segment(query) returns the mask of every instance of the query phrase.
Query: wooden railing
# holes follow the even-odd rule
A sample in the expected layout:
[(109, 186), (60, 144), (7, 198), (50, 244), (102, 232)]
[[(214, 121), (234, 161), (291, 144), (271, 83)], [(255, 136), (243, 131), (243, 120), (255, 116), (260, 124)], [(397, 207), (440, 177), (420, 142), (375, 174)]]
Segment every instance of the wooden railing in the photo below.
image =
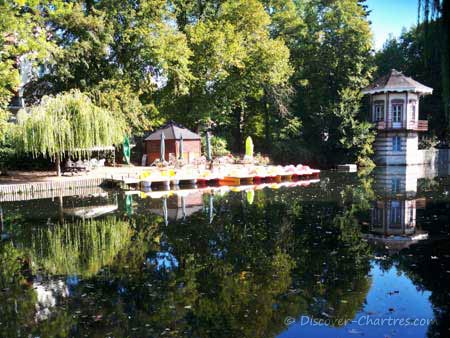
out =
[(426, 120), (419, 120), (418, 122), (417, 129), (415, 130), (422, 131), (427, 131), (428, 129), (428, 121)]
[(406, 125), (406, 127), (404, 123), (399, 124), (402, 126), (398, 127), (394, 127), (392, 121), (384, 122), (386, 121), (379, 121), (375, 123), (375, 125), (376, 129), (381, 130), (397, 130), (402, 129), (418, 131), (427, 131), (428, 129), (428, 121), (426, 120), (420, 120), (418, 121), (408, 121)]

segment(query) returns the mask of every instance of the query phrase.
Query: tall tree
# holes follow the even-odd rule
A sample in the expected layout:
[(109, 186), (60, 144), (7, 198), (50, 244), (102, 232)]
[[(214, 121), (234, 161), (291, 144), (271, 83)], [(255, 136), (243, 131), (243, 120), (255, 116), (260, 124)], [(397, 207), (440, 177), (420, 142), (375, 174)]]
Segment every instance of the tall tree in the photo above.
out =
[(33, 107), (30, 113), (19, 113), (18, 122), (14, 132), (15, 145), (18, 151), (22, 151), (36, 156), (41, 155), (55, 160), (58, 175), (61, 175), (60, 159), (69, 154), (80, 155), (89, 155), (91, 147), (108, 146), (122, 142), (125, 134), (125, 126), (122, 117), (118, 117), (105, 109), (95, 106), (87, 95), (75, 90), (69, 93), (65, 93), (54, 97), (45, 97), (40, 105)]
[[(358, 126), (360, 120), (364, 120), (359, 113), (359, 109), (354, 109), (354, 104), (349, 104), (349, 100), (359, 100), (357, 93), (367, 84), (373, 70), (370, 59), (371, 43), (371, 32), (367, 16), (367, 11), (361, 1), (353, 0), (321, 1), (317, 0), (303, 4), (301, 8), (307, 28), (307, 33), (297, 49), (299, 56), (303, 61), (302, 65), (296, 69), (296, 80), (298, 115), (304, 124), (303, 136), (307, 146), (317, 154), (322, 154), (322, 163), (346, 160), (354, 160), (361, 155), (361, 147), (353, 147), (354, 142), (348, 142), (348, 139), (360, 138), (371, 141), (366, 132), (369, 126)], [(340, 104), (346, 101), (348, 109)], [(350, 119), (353, 123), (345, 123)]]
[(45, 3), (42, 4), (38, 1), (5, 0), (0, 2), (0, 139), (3, 139), (8, 115), (6, 110), (12, 98), (17, 95), (20, 88), (20, 69), (21, 63), (27, 62), (33, 64), (45, 58), (51, 48), (51, 44), (47, 40), (46, 31), (42, 21), (42, 14), (45, 7)]
[(189, 24), (184, 27), (193, 54), (191, 68), (194, 78), (188, 94), (174, 104), (170, 99), (167, 110), (179, 110), (179, 116), (192, 127), (205, 126), (214, 121), (220, 129), (228, 129), (234, 150), (238, 152), (242, 152), (244, 129), (255, 133), (255, 128), (246, 128), (254, 122), (257, 115), (261, 115), (260, 106), (253, 104), (262, 100), (265, 87), (286, 84), (292, 70), (289, 63), (289, 52), (282, 39), (272, 38), (269, 31), (270, 19), (259, 0), (249, 1), (224, 1), (217, 7), (200, 12), (189, 12), (180, 16), (189, 18), (197, 15), (198, 20), (188, 20)]
[(441, 28), (438, 21), (428, 23), (426, 28), (423, 23), (408, 30), (404, 30), (398, 38), (391, 38), (386, 41), (382, 49), (375, 54), (375, 61), (377, 68), (376, 76), (378, 77), (386, 74), (389, 70), (394, 68), (433, 88), (433, 95), (426, 96), (421, 101), (421, 106), (420, 111), (423, 118), (427, 118), (430, 122), (430, 127), (429, 134), (436, 136), (441, 140), (447, 139), (447, 130), (446, 115), (442, 100), (443, 90), (441, 61), (442, 55), (441, 41), (438, 39), (430, 39), (431, 36), (439, 36)]
[(190, 51), (187, 47), (185, 36), (172, 24), (173, 20), (165, 2), (160, 0), (130, 1), (79, 1), (67, 3), (59, 7), (50, 8), (45, 18), (46, 25), (51, 32), (51, 39), (57, 46), (45, 62), (45, 70), (41, 76), (36, 76), (27, 87), (27, 97), (35, 104), (45, 94), (55, 94), (75, 88), (86, 92), (92, 91), (94, 96), (99, 97), (99, 90), (112, 93), (131, 93), (133, 97), (129, 102), (123, 98), (115, 100), (101, 99), (98, 103), (108, 108), (118, 108), (120, 112), (126, 114), (132, 110), (140, 112), (129, 118), (132, 128), (138, 133), (155, 125), (155, 120), (161, 119), (156, 110), (155, 100), (159, 91), (171, 92), (172, 97), (186, 93), (191, 76), (188, 68)]
[[(447, 130), (446, 130), (448, 142), (450, 139), (450, 0), (418, 0), (419, 16), (419, 21), (422, 15), (425, 22), (425, 26), (426, 28), (430, 19), (439, 19), (438, 21), (440, 25), (440, 31), (438, 35), (440, 41), (441, 59), (442, 94), (443, 105), (446, 121)], [(433, 46), (427, 45), (426, 47), (428, 51), (432, 51)]]
[[(134, 133), (142, 134), (145, 130), (154, 128), (165, 119), (174, 118), (194, 129), (212, 128), (232, 145), (235, 151), (242, 152), (243, 136), (251, 135), (255, 142), (255, 149), (283, 155), (279, 160), (305, 161), (322, 158), (322, 163), (335, 161), (345, 156), (347, 160), (366, 157), (370, 150), (368, 126), (360, 121), (357, 91), (366, 84), (372, 70), (370, 61), (371, 37), (366, 8), (361, 0), (311, 0), (307, 1), (285, 0), (170, 0), (111, 0), (39, 1), (28, 1), (25, 6), (20, 0), (9, 0), (0, 4), (6, 8), (8, 20), (15, 15), (39, 23), (23, 28), (40, 27), (38, 44), (27, 50), (45, 50), (41, 71), (26, 87), (26, 97), (29, 103), (38, 103), (43, 96), (76, 89), (89, 93), (95, 104), (118, 113), (125, 118)], [(9, 55), (14, 58), (21, 54), (13, 50)], [(0, 67), (11, 69), (9, 61)], [(0, 81), (7, 79), (15, 71), (4, 76)], [(10, 31), (5, 23), (3, 30)]]

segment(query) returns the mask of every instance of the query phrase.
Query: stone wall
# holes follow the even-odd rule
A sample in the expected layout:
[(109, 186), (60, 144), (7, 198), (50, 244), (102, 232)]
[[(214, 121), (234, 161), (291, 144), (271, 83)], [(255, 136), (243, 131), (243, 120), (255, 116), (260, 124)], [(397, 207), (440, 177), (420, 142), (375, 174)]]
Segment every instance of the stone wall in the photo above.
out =
[(417, 155), (417, 159), (418, 163), (423, 164), (438, 164), (449, 163), (450, 157), (450, 149), (428, 149), (424, 150), (418, 150)]
[[(377, 136), (374, 146), (375, 154), (374, 159), (376, 164), (381, 166), (402, 165), (414, 165), (429, 164), (433, 165), (450, 163), (450, 149), (437, 149), (417, 150), (417, 138), (412, 134), (408, 135), (408, 133), (385, 133), (377, 135)], [(397, 135), (401, 137), (401, 151), (392, 151), (392, 137)]]

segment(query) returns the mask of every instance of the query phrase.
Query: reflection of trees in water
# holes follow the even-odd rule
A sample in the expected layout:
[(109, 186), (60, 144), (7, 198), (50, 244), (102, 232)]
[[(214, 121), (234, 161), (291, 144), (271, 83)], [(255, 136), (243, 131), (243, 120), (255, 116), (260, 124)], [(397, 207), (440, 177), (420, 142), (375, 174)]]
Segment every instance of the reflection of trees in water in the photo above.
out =
[(389, 254), (389, 251), (382, 247), (377, 247), (377, 256), (384, 256), (383, 260), (377, 261), (382, 270), (387, 271), (394, 267), (401, 273), (405, 274), (420, 291), (431, 291), (430, 301), (433, 308), (435, 320), (428, 328), (428, 337), (448, 337), (450, 324), (450, 248), (448, 244), (448, 236), (450, 232), (449, 201), (448, 191), (449, 177), (437, 177), (432, 179), (422, 179), (418, 181), (420, 197), (428, 199), (426, 209), (418, 211), (417, 220), (422, 229), (429, 233), (430, 240), (420, 242), (393, 254)]
[[(275, 194), (271, 197), (257, 192), (251, 207), (243, 200), (231, 199), (225, 204), (217, 206), (214, 222), (210, 225), (208, 216), (197, 214), (183, 222), (170, 223), (162, 235), (160, 250), (176, 257), (178, 265), (169, 269), (159, 269), (152, 264), (134, 273), (132, 278), (119, 278), (114, 280), (115, 286), (123, 291), (122, 295), (105, 288), (108, 294), (102, 296), (115, 304), (123, 304), (131, 319), (121, 319), (119, 327), (126, 331), (136, 327), (136, 336), (164, 333), (169, 336), (260, 337), (273, 336), (285, 329), (284, 317), (305, 314), (319, 316), (325, 311), (333, 315), (351, 317), (361, 308), (370, 282), (366, 277), (368, 269), (368, 246), (361, 238), (353, 211), (344, 212), (334, 203), (319, 204), (315, 203), (308, 204)], [(324, 300), (324, 308), (317, 309), (313, 298)], [(317, 214), (321, 215), (323, 230), (316, 228)], [(328, 212), (341, 212), (334, 221)], [(156, 257), (157, 252), (150, 252), (149, 257)], [(321, 277), (321, 284), (316, 277), (318, 273)], [(330, 313), (329, 307), (334, 307), (334, 313)], [(142, 323), (149, 324), (148, 328), (143, 327)]]
[(64, 311), (60, 311), (48, 321), (41, 322), (37, 326), (35, 319), (38, 295), (33, 287), (33, 277), (31, 274), (31, 262), (28, 256), (16, 248), (10, 243), (0, 243), (0, 261), (1, 265), (0, 274), (0, 315), (1, 331), (0, 336), (10, 338), (27, 336), (30, 334), (45, 337), (64, 337), (68, 336), (70, 326), (73, 322), (71, 315)]
[(282, 330), (284, 316), (277, 306), (273, 306), (278, 302), (277, 298), (288, 290), (292, 282), (290, 273), (294, 263), (285, 250), (289, 243), (289, 237), (283, 237), (284, 225), (290, 221), (282, 217), (288, 207), (285, 203), (261, 201), (264, 195), (257, 193), (253, 205), (248, 205), (245, 200), (235, 199), (218, 208), (214, 223), (210, 224), (199, 214), (187, 221), (170, 227), (167, 232), (167, 248), (179, 259), (181, 268), (176, 273), (176, 278), (184, 284), (189, 286), (194, 290), (189, 293), (195, 296), (192, 310), (186, 321), (191, 335), (203, 337), (210, 336), (222, 336), (261, 337), (274, 335)]
[(57, 225), (50, 225), (46, 227), (38, 227), (32, 237), (31, 257), (35, 266), (53, 275), (78, 275), (81, 277), (89, 277), (95, 275), (104, 266), (110, 265), (116, 256), (122, 249), (128, 245), (132, 233), (128, 222), (120, 221), (112, 217), (101, 220), (82, 220), (71, 223), (65, 223)]
[[(306, 314), (325, 319), (330, 317), (342, 319), (352, 319), (362, 307), (371, 282), (367, 276), (370, 269), (370, 256), (371, 252), (368, 244), (363, 239), (359, 224), (360, 220), (356, 216), (366, 209), (367, 200), (361, 198), (361, 192), (357, 190), (343, 191), (343, 208), (338, 208), (335, 204), (326, 202), (321, 205), (310, 203), (303, 204), (303, 211), (297, 221), (296, 232), (295, 236), (297, 240), (295, 254), (297, 265), (294, 275), (299, 276), (296, 280), (295, 287), (302, 292), (308, 305)], [(355, 194), (357, 198), (348, 195)]]
[[(80, 277), (89, 277), (95, 275), (102, 267), (112, 263), (116, 255), (130, 243), (131, 231), (128, 222), (123, 222), (111, 217), (100, 221), (90, 220), (39, 227), (26, 235), (19, 237), (16, 244), (17, 248), (11, 242), (5, 243), (0, 243), (0, 291), (2, 298), (0, 305), (0, 322), (2, 322), (2, 334), (6, 332), (7, 337), (22, 336), (29, 333), (38, 334), (46, 337), (67, 336), (70, 329), (70, 323), (74, 322), (71, 313), (65, 311), (64, 306), (56, 311), (51, 311), (49, 320), (39, 320), (38, 312), (42, 310), (47, 311), (56, 304), (40, 304), (40, 292), (51, 299), (58, 297), (55, 287), (65, 283), (53, 277), (49, 280), (39, 276), (37, 285), (32, 271), (53, 275), (75, 275)], [(31, 241), (24, 241), (24, 238), (31, 238)]]
[[(168, 336), (225, 337), (272, 337), (285, 329), (284, 318), (288, 316), (313, 315), (319, 318), (323, 313), (351, 319), (361, 307), (370, 284), (367, 274), (369, 269), (369, 253), (367, 243), (362, 240), (356, 216), (364, 207), (359, 199), (357, 207), (348, 191), (340, 206), (335, 202), (303, 202), (295, 192), (257, 191), (250, 205), (245, 193), (238, 199), (235, 194), (216, 201), (214, 221), (210, 223), (209, 215), (197, 213), (183, 221), (171, 222), (166, 227), (159, 217), (139, 213), (133, 216), (131, 224), (121, 221), (111, 222), (107, 220), (91, 224), (63, 225), (56, 229), (46, 228), (37, 231), (31, 238), (30, 252), (33, 260), (47, 271), (57, 274), (77, 274), (85, 277), (71, 291), (71, 296), (58, 306), (58, 315), (51, 318), (45, 325), (62, 322), (64, 318), (72, 318), (71, 336), (148, 336), (164, 334)], [(166, 267), (158, 263), (158, 257), (169, 257), (177, 263)], [(33, 329), (25, 328), (26, 332), (44, 332), (44, 323), (35, 323)]]
[(14, 337), (18, 335), (14, 332), (19, 332), (24, 328), (32, 324), (35, 302), (37, 297), (30, 286), (31, 284), (27, 277), (29, 271), (26, 271), (27, 262), (21, 251), (17, 250), (11, 243), (0, 243), (0, 297), (1, 301), (0, 306), (0, 318), (2, 333), (9, 337)]

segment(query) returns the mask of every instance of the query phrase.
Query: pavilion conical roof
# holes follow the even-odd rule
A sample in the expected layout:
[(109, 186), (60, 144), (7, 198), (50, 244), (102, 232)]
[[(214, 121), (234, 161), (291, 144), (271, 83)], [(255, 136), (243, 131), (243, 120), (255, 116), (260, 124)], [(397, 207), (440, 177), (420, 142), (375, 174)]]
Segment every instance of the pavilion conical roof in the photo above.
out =
[(394, 69), (392, 69), (388, 74), (383, 76), (379, 78), (373, 83), (368, 86), (362, 90), (362, 94), (372, 94), (390, 92), (413, 92), (421, 94), (432, 94), (433, 89), (422, 84)]

